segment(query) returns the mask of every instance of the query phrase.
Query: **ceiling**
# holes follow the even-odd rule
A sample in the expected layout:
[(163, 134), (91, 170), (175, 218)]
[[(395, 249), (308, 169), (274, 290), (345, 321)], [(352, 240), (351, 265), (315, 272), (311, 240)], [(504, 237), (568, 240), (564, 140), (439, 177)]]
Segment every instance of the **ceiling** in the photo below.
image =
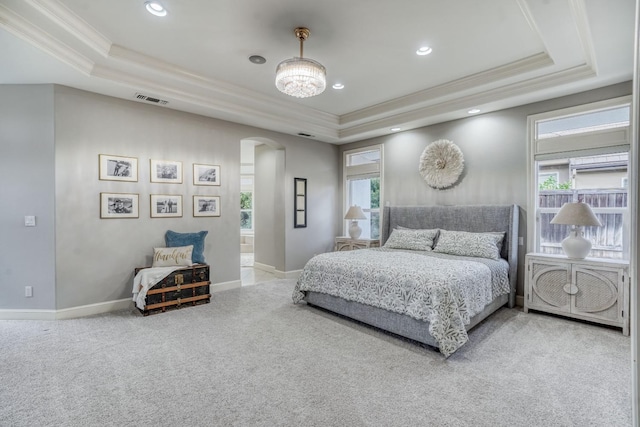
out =
[[(391, 133), (392, 126), (405, 130), (468, 116), (468, 109), (479, 108), (484, 113), (632, 80), (635, 0), (397, 0), (393, 1), (345, 0), (160, 0), (169, 13), (163, 18), (147, 13), (143, 0), (0, 0), (0, 84), (61, 84), (111, 96), (148, 103), (135, 97), (140, 94), (167, 101), (161, 108), (170, 108), (295, 135), (302, 133), (320, 141), (341, 144)], [(274, 86), (275, 68), (280, 61), (299, 55), (299, 44), (292, 31), (299, 26), (308, 27), (312, 33), (304, 45), (304, 56), (318, 61), (327, 68), (327, 89), (322, 95), (299, 100), (280, 93)], [(247, 59), (252, 55), (263, 55), (267, 63), (258, 66)], [(423, 45), (433, 48), (431, 55), (419, 56), (414, 52)], [(345, 84), (342, 90), (331, 89), (333, 83)]]

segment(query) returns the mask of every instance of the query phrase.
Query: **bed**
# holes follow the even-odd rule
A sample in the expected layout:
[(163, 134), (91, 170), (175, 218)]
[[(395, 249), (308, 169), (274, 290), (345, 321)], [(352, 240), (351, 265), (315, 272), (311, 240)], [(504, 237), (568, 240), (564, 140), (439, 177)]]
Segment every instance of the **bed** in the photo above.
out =
[[(384, 208), (381, 235), (381, 247), (344, 252), (332, 252), (314, 256), (305, 266), (295, 286), (292, 300), (321, 308), (438, 349), (447, 358), (468, 340), (467, 332), (502, 306), (514, 307), (517, 278), (519, 208), (515, 205), (474, 205), (470, 206), (397, 206)], [(480, 250), (475, 253), (477, 240)]]

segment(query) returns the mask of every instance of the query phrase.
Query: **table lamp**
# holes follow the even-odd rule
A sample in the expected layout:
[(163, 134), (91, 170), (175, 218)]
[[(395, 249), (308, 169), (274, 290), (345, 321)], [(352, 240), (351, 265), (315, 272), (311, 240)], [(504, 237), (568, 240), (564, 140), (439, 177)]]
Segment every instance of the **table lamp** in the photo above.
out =
[(591, 209), (590, 205), (582, 202), (574, 202), (570, 203), (565, 203), (560, 210), (550, 222), (552, 224), (572, 225), (570, 233), (562, 242), (562, 248), (569, 259), (584, 259), (588, 254), (591, 249), (592, 245), (590, 241), (584, 238), (582, 226), (600, 226), (602, 225)]
[(360, 207), (356, 205), (350, 207), (346, 214), (344, 218), (351, 221), (349, 228), (349, 234), (351, 238), (355, 240), (359, 238), (362, 232), (361, 228), (358, 224), (358, 220), (366, 219), (366, 216)]

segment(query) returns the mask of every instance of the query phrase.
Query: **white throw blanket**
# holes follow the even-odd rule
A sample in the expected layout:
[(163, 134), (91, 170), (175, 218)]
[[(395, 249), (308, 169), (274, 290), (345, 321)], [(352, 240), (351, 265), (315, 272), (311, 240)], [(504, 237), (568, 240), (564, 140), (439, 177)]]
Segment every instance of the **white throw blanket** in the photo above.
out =
[(133, 301), (135, 301), (137, 306), (140, 310), (144, 310), (145, 304), (145, 300), (148, 290), (172, 272), (179, 269), (184, 268), (184, 266), (171, 266), (167, 267), (156, 267), (146, 268), (139, 271), (134, 278), (133, 283)]

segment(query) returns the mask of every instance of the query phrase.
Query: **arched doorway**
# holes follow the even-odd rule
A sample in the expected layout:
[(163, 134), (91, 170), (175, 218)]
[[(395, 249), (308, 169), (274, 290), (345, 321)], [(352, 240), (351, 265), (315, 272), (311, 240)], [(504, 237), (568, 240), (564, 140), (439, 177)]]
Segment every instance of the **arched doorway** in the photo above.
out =
[(284, 271), (285, 263), (285, 222), (284, 201), (285, 151), (282, 145), (269, 139), (256, 137), (243, 139), (241, 143), (241, 164), (240, 170), (241, 192), (241, 278), (243, 286), (257, 283), (279, 277), (278, 273)]

